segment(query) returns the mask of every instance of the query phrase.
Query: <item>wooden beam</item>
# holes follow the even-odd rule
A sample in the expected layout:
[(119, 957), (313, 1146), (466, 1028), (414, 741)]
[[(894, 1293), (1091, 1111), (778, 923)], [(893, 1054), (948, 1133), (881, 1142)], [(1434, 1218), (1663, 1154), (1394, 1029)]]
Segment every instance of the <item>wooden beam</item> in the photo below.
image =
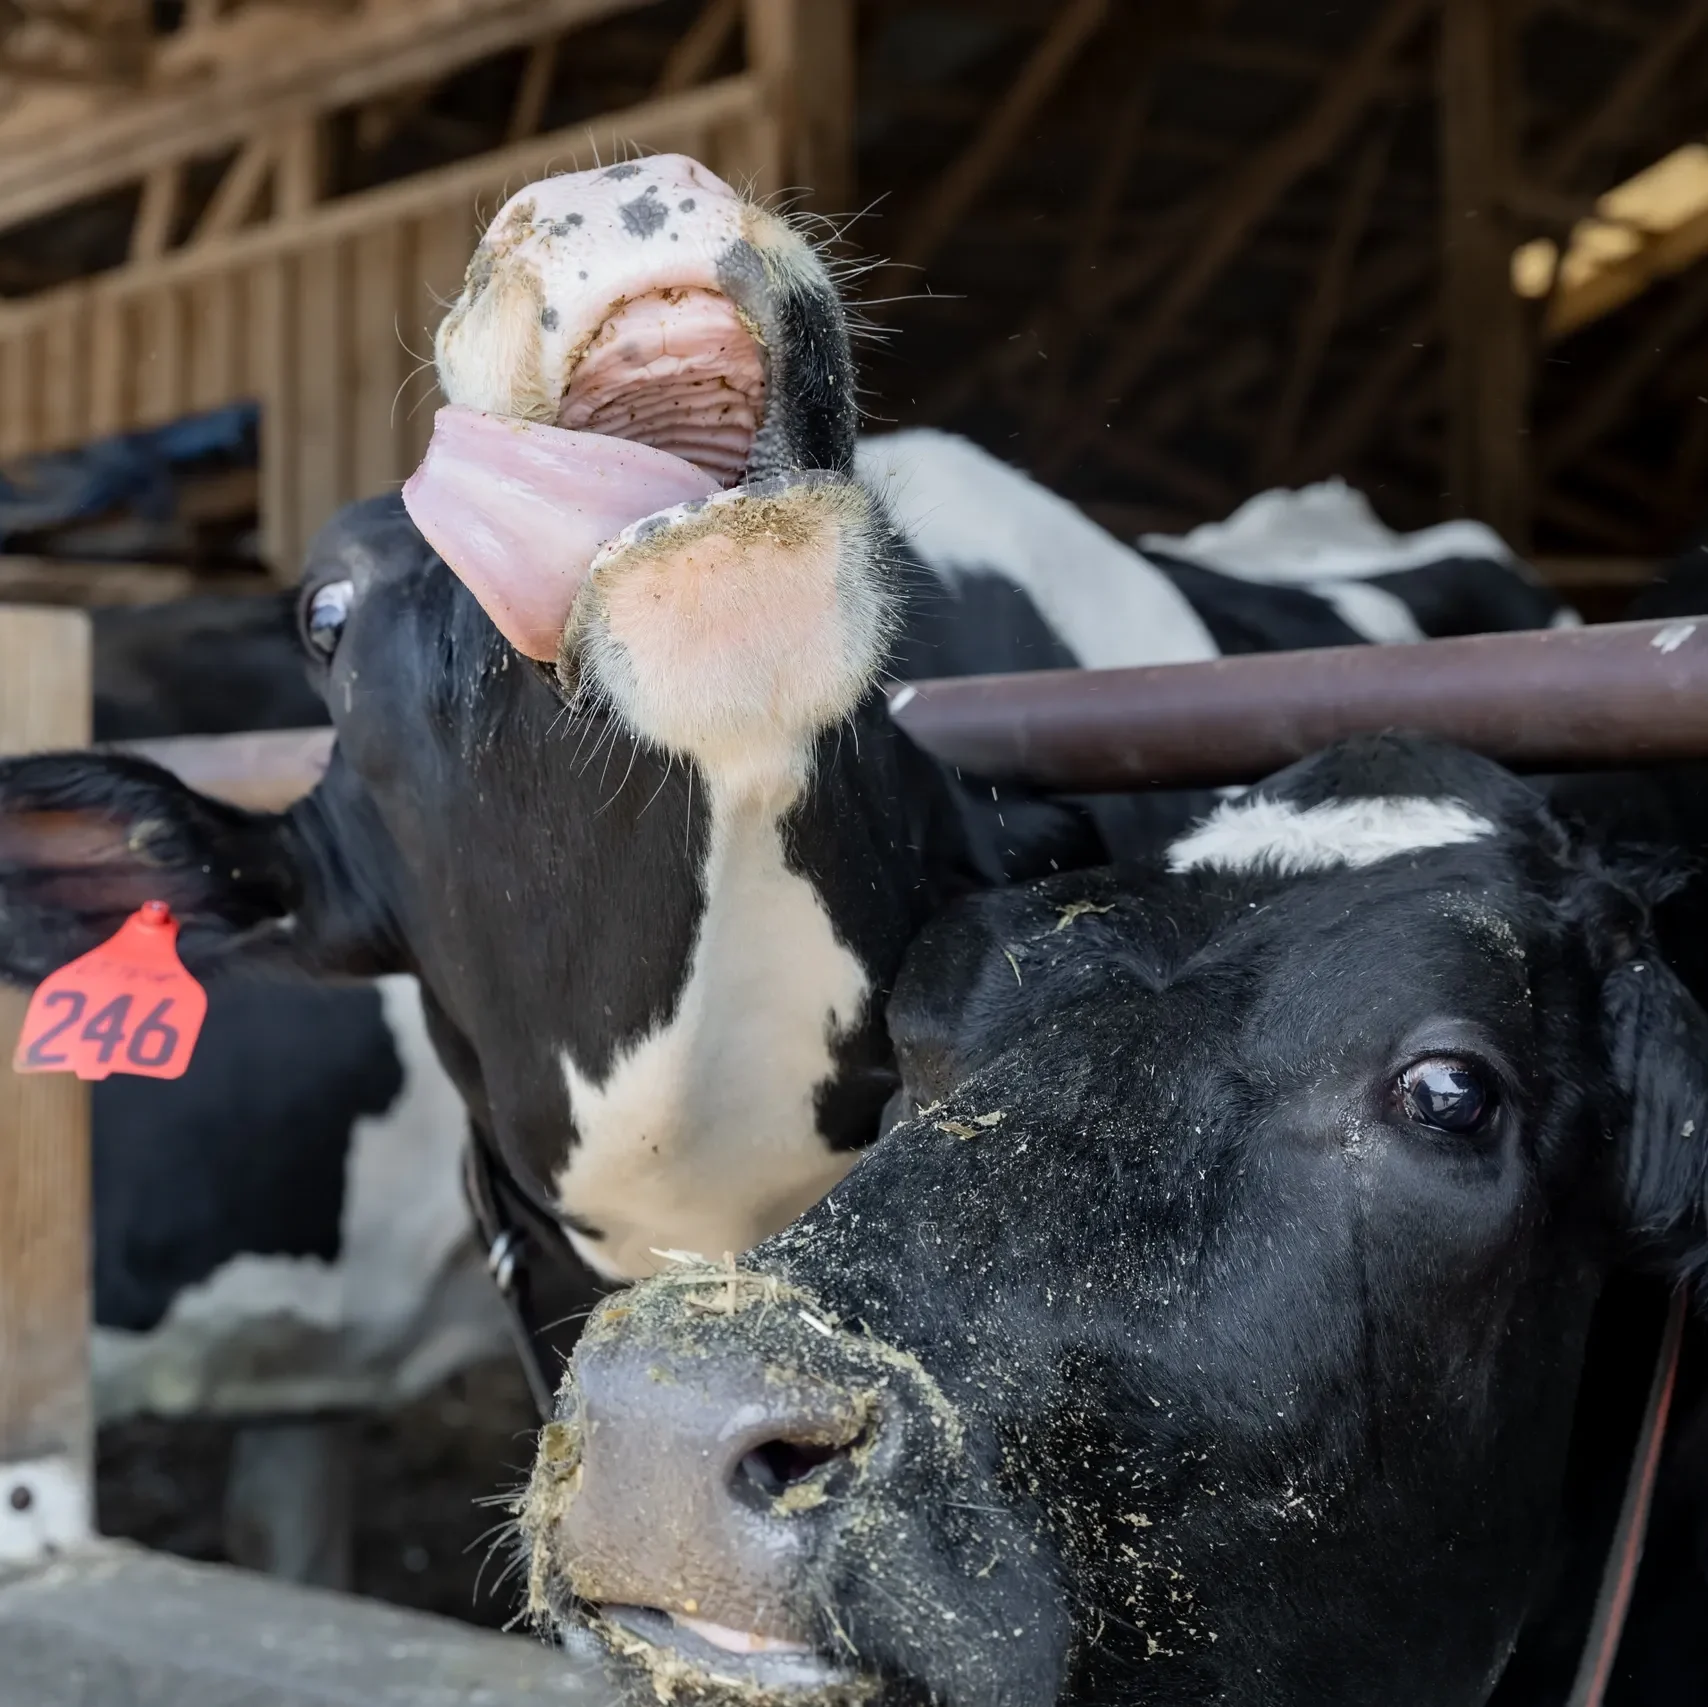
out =
[[(60, 1074), (15, 1075), (9, 1066), (28, 1000), (27, 992), (0, 986), (0, 1561), (29, 1560), (84, 1540), (92, 1528), (90, 1412), (87, 1369), (90, 1297), (89, 1099), (86, 1085)], [(21, 607), (0, 612), (0, 754), (85, 745), (90, 737), (91, 695), (88, 618), (82, 612)]]
[[(1436, 0), (1393, 0), (1298, 121), (1248, 158), (1222, 190), (1217, 208), (1185, 258), (1172, 270), (1160, 300), (1146, 307), (1131, 337), (1097, 381), (1110, 394), (1125, 394), (1175, 338), (1180, 324), (1225, 269), (1252, 230), (1295, 182), (1336, 147), (1376, 97), (1384, 71), (1434, 5)], [(1055, 473), (1067, 465), (1086, 443), (1082, 430), (1060, 442), (1046, 472)]]
[(898, 241), (892, 262), (876, 274), (868, 294), (878, 302), (902, 288), (911, 272), (928, 264), (955, 225), (970, 208), (1020, 144), (1034, 118), (1109, 16), (1109, 0), (1069, 0), (969, 143), (929, 190)]
[(132, 227), (129, 248), (129, 260), (134, 263), (156, 259), (167, 251), (178, 213), (182, 190), (182, 167), (175, 164), (158, 168), (145, 177)]
[(506, 130), (506, 142), (515, 143), (535, 135), (541, 127), (557, 66), (560, 37), (553, 35), (534, 43), (528, 53)]
[(1386, 126), (1363, 149), (1344, 188), (1329, 241), (1322, 251), (1316, 278), (1303, 303), (1284, 377), (1264, 428), (1256, 461), (1257, 484), (1269, 485), (1280, 477), (1305, 407), (1313, 390), (1323, 357), (1340, 316), (1347, 283), (1387, 161), (1393, 132)]
[(285, 220), (304, 215), (320, 201), (324, 192), (326, 165), (323, 126), (317, 117), (310, 115), (300, 118), (283, 127), (278, 136), (274, 188), (274, 210), (276, 219)]
[(806, 191), (806, 204), (824, 215), (850, 213), (855, 189), (853, 148), (855, 89), (854, 0), (745, 0), (747, 55), (750, 69), (760, 80), (767, 109), (776, 128), (777, 182), (758, 186), (764, 194), (784, 190)]
[(195, 589), (196, 578), (187, 568), (152, 564), (89, 563), (48, 558), (0, 555), (0, 604), (73, 605), (117, 604), (132, 605), (161, 603), (187, 596)]
[(1521, 553), (1529, 540), (1528, 384), (1531, 363), (1525, 306), (1511, 288), (1511, 255), (1516, 242), (1503, 196), (1516, 154), (1516, 16), (1513, 0), (1444, 0), (1440, 60), (1441, 98), (1443, 313), (1447, 360), (1447, 501), (1449, 513), (1482, 519)]
[(696, 19), (672, 47), (653, 91), (655, 96), (666, 95), (695, 85), (706, 77), (735, 34), (742, 17), (742, 0), (707, 0)]
[(1619, 141), (1661, 85), (1676, 72), (1678, 59), (1708, 21), (1708, 0), (1686, 0), (1679, 12), (1653, 36), (1615, 81), (1597, 108), (1563, 137), (1544, 157), (1540, 175), (1544, 180), (1563, 187), (1599, 146)]
[(13, 141), (0, 159), (0, 229), (98, 194), (177, 161), (220, 153), (259, 131), (367, 101), (394, 89), (429, 80), (552, 31), (561, 31), (646, 4), (648, 0), (418, 0), (407, 6), (390, 5), (302, 29), (294, 51), (269, 54), (203, 80), (114, 104), (111, 112), (44, 134), (34, 142)]
[(187, 241), (186, 248), (232, 234), (245, 224), (277, 163), (280, 141), (278, 135), (251, 137), (232, 159)]

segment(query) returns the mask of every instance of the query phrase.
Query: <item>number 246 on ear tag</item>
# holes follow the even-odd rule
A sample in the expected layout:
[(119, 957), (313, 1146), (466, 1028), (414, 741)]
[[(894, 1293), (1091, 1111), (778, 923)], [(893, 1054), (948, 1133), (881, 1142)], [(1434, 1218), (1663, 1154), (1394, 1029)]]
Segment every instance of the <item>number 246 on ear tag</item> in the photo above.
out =
[(207, 999), (203, 988), (184, 968), (175, 949), (179, 925), (164, 902), (145, 902), (107, 941), (53, 973), (35, 989), (12, 1064), (17, 1072), (72, 1072), (84, 1080), (101, 1080), (116, 1072), (172, 1080), (185, 1072), (206, 1013)]

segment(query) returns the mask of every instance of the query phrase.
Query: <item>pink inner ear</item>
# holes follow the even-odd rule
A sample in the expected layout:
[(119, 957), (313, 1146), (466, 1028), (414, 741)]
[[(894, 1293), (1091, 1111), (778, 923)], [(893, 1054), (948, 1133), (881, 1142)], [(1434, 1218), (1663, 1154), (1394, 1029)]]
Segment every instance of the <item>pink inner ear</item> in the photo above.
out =
[(426, 457), (403, 489), (404, 504), (421, 533), (471, 591), (504, 637), (524, 656), (553, 661), (573, 604), (599, 546), (636, 520), (719, 489), (716, 481), (691, 463), (645, 444), (518, 420), (458, 406), (440, 408)]

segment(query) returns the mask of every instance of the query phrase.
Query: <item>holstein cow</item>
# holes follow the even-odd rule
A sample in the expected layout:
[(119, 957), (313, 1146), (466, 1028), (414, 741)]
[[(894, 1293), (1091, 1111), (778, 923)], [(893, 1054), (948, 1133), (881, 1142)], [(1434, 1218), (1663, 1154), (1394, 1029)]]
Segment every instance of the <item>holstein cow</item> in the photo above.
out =
[(408, 504), (455, 574), (391, 498), (347, 510), (311, 549), (302, 590), (302, 636), (339, 737), (331, 769), (313, 796), (279, 817), (224, 808), (135, 759), (54, 756), (0, 767), (5, 971), (35, 978), (108, 932), (141, 900), (160, 894), (184, 919), (184, 958), (202, 974), (255, 962), (325, 976), (417, 975), (432, 1038), (473, 1116), (478, 1181), (518, 1279), (537, 1336), (568, 1344), (594, 1286), (656, 1271), (670, 1250), (741, 1251), (785, 1225), (843, 1178), (901, 1085), (883, 1007), (906, 945), (947, 899), (973, 888), (1095, 862), (1214, 802), (1043, 802), (948, 776), (894, 732), (884, 682), (972, 670), (1186, 660), (1253, 645), (1436, 633), (1554, 620), (1559, 606), (1517, 572), (1493, 535), (1465, 524), (1397, 540), (1344, 488), (1262, 500), (1217, 530), (1150, 545), (1163, 565), (1117, 542), (1061, 501), (961, 440), (923, 431), (859, 442), (846, 323), (826, 267), (784, 221), (743, 201), (693, 162), (667, 157), (552, 180), (523, 192), (496, 219), (439, 334), (440, 381), (451, 402)]
[[(349, 1574), (351, 1526), (344, 1418), (408, 1401), (476, 1359), (504, 1352), (507, 1328), (472, 1234), (458, 1168), (467, 1117), (427, 1038), (415, 980), (395, 974), (363, 987), (231, 978), (214, 982), (204, 1033), (184, 1078), (170, 1082), (115, 1076), (92, 1086), (94, 1299), (93, 1392), (97, 1418), (218, 1416), (239, 1421), (227, 1494), (226, 1550), (237, 1560), (298, 1579), (340, 1585)], [(324, 707), (308, 685), (290, 605), (276, 598), (210, 598), (92, 612), (94, 734), (99, 741), (296, 726), (324, 720)], [(0, 862), (12, 856), (16, 821), (0, 818)]]
[[(1708, 1260), (1708, 1018), (1664, 960), (1650, 930), (1653, 871), (1610, 864), (1529, 787), (1491, 763), (1433, 743), (1387, 737), (1346, 743), (1225, 804), (1151, 861), (1049, 879), (967, 900), (925, 930), (889, 1006), (907, 1115), (824, 1201), (736, 1266), (683, 1266), (604, 1305), (587, 1326), (523, 1508), (536, 1610), (618, 1656), (640, 1699), (930, 1701), (966, 1707), (1072, 1702), (1475, 1707), (1491, 1698), (1535, 1601), (1555, 1526), (1591, 1314), (1611, 1268), (1635, 1260), (1682, 1279)], [(1708, 1686), (1699, 1639), (1660, 1686), (1619, 1700), (1693, 1702)], [(1561, 1686), (1501, 1700), (1562, 1701)]]
[[(554, 1246), (562, 1228), (597, 1277), (626, 1280), (655, 1270), (661, 1250), (741, 1251), (784, 1224), (841, 1179), (898, 1084), (881, 1009), (906, 943), (947, 897), (968, 887), (1087, 861), (1186, 808), (1047, 803), (955, 783), (892, 730), (879, 679), (1031, 666), (1176, 661), (1296, 637), (1311, 618), (1319, 641), (1551, 620), (1559, 606), (1515, 572), (1494, 536), (1467, 523), (1400, 541), (1341, 488), (1311, 494), (1319, 540), (1283, 496), (1171, 547), (1165, 572), (1011, 469), (956, 438), (918, 431), (860, 443), (845, 317), (825, 265), (796, 232), (689, 161), (671, 156), (550, 180), (517, 195), (495, 221), (437, 338), (446, 410), (408, 503), (458, 571), (453, 576), (392, 498), (348, 510), (312, 548), (303, 585), (303, 636), (340, 737), (331, 770), (312, 798), (276, 819), (220, 808), (139, 762), (24, 760), (0, 773), (9, 844), (7, 970), (35, 977), (105, 932), (140, 898), (162, 891), (185, 920), (183, 951), (193, 968), (269, 959), (320, 974), (419, 974), (435, 1041), (470, 1107), (503, 1217)], [(1261, 589), (1241, 580), (1266, 529), (1295, 584)], [(72, 868), (35, 829), (71, 810), (90, 821)], [(573, 1286), (534, 1303), (541, 1327), (587, 1299)]]

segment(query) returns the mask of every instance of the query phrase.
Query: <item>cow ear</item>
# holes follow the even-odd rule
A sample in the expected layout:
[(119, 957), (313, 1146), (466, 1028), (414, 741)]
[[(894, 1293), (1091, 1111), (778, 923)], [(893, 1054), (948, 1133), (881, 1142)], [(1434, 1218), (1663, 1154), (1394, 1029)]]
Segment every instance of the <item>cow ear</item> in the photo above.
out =
[(1627, 1102), (1629, 1123), (1620, 1152), (1626, 1225), (1639, 1246), (1655, 1254), (1681, 1278), (1694, 1276), (1708, 1266), (1708, 1015), (1658, 953), (1639, 951), (1615, 966), (1603, 980), (1603, 1016), (1612, 1073)]
[(239, 950), (275, 945), (286, 960), (302, 886), (295, 837), (288, 817), (246, 812), (200, 795), (159, 766), (131, 757), (75, 752), (0, 761), (0, 977), (31, 983), (110, 936), (130, 913), (150, 899), (167, 901), (180, 922), (179, 952), (192, 971), (210, 971)]

